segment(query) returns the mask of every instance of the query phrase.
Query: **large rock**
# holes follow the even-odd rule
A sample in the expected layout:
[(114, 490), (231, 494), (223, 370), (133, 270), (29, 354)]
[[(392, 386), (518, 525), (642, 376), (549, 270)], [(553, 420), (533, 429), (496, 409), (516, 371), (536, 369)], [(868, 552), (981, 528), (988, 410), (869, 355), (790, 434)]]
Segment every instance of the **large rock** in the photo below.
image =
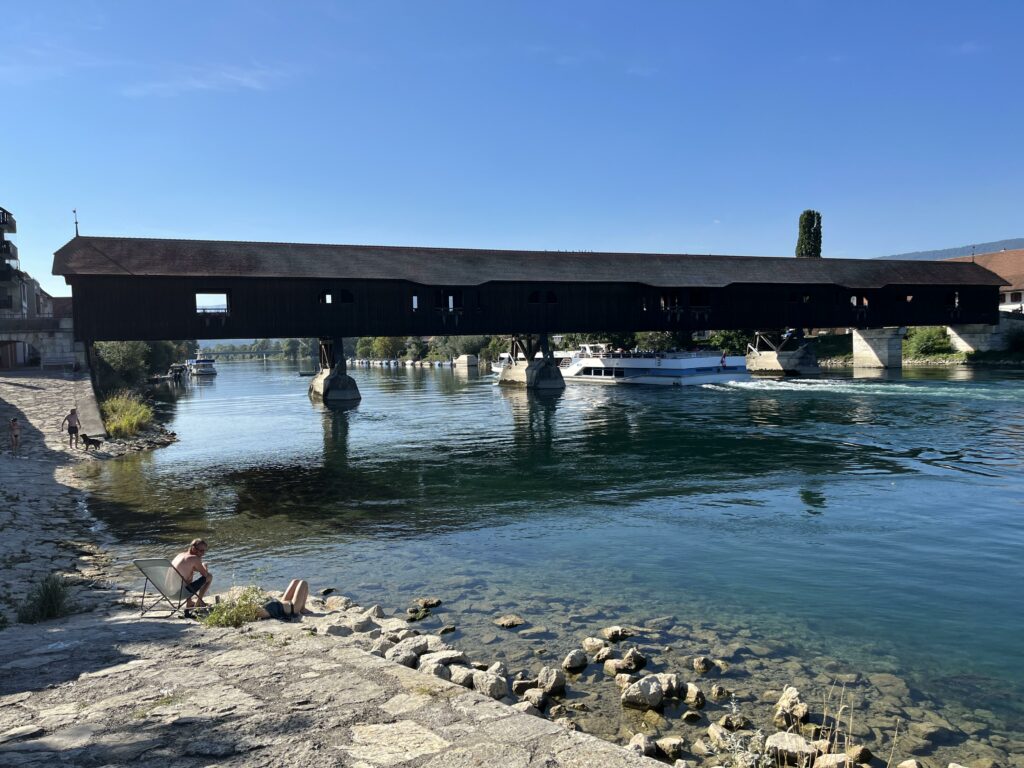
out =
[(610, 658), (605, 661), (603, 668), (606, 675), (613, 676), (623, 673), (629, 673), (636, 672), (643, 668), (647, 662), (646, 658), (636, 649), (630, 649), (623, 658), (619, 659)]
[(730, 733), (717, 723), (711, 723), (708, 727), (707, 731), (708, 739), (715, 749), (722, 751), (728, 750), (730, 743)]
[(435, 652), (428, 652), (421, 656), (419, 660), (420, 665), (433, 663), (446, 665), (463, 665), (468, 664), (468, 659), (462, 651), (458, 650), (444, 650)]
[(524, 701), (511, 705), (511, 708), (523, 713), (539, 717), (543, 717), (542, 712), (528, 702)]
[(448, 666), (444, 664), (435, 662), (425, 663), (421, 662), (417, 670), (423, 673), (431, 675), (447, 680), (451, 680), (451, 673)]
[(684, 692), (682, 690), (684, 702), (697, 709), (701, 709), (705, 706), (706, 700), (704, 695), (699, 686), (693, 683), (686, 683)]
[(811, 766), (816, 756), (816, 749), (802, 736), (796, 733), (784, 732), (778, 732), (769, 736), (765, 743), (766, 753), (779, 765)]
[(655, 674), (662, 686), (666, 698), (679, 699), (681, 693), (685, 690), (685, 686), (676, 673), (659, 673)]
[(620, 691), (623, 690), (639, 680), (639, 676), (629, 673), (620, 673), (615, 676), (614, 680)]
[(476, 671), (466, 666), (449, 666), (450, 678), (452, 682), (464, 687), (469, 688), (473, 688), (473, 677)]
[(818, 756), (814, 761), (813, 768), (852, 768), (855, 764), (853, 760), (846, 754), (824, 754)]
[(520, 679), (512, 681), (512, 691), (514, 695), (521, 696), (525, 691), (539, 686), (535, 677), (534, 679)]
[(806, 722), (809, 716), (809, 707), (802, 702), (798, 690), (792, 686), (786, 686), (783, 691), (776, 705), (773, 721), (777, 728), (788, 728), (796, 724)]
[(385, 653), (385, 658), (390, 659), (411, 654), (418, 657), (428, 651), (428, 636), (422, 635), (417, 635), (401, 640)]
[(667, 759), (672, 760), (678, 759), (683, 753), (685, 746), (685, 742), (683, 738), (676, 736), (669, 736), (658, 739), (656, 743), (659, 750), (664, 754)]
[(655, 739), (647, 734), (637, 733), (630, 740), (627, 748), (644, 756), (653, 757), (657, 754), (657, 745)]
[(613, 650), (609, 647), (604, 647), (599, 649), (595, 652), (594, 659), (594, 663), (603, 663), (613, 656)]
[(548, 695), (560, 695), (564, 693), (566, 681), (565, 675), (562, 670), (550, 667), (543, 667), (537, 677), (537, 686), (544, 690)]
[(542, 688), (532, 688), (525, 691), (522, 696), (523, 700), (528, 702), (539, 710), (543, 710), (544, 707), (547, 701), (547, 695)]
[(581, 649), (573, 649), (565, 658), (562, 663), (562, 667), (569, 671), (576, 671), (584, 668), (589, 664), (589, 659), (585, 651)]
[(693, 659), (692, 664), (693, 669), (699, 674), (704, 674), (711, 670), (713, 663), (709, 657), (705, 656), (698, 656)]
[(659, 707), (662, 703), (664, 698), (664, 692), (661, 685), (656, 676), (648, 675), (626, 688), (623, 692), (620, 699), (622, 706), (640, 709), (651, 709)]
[(581, 645), (585, 652), (593, 654), (597, 652), (601, 649), (607, 647), (607, 641), (600, 638), (592, 637), (583, 638)]
[(501, 699), (508, 695), (508, 686), (505, 678), (490, 672), (482, 671), (474, 671), (472, 678), (473, 680), (473, 687), (476, 691), (495, 699)]

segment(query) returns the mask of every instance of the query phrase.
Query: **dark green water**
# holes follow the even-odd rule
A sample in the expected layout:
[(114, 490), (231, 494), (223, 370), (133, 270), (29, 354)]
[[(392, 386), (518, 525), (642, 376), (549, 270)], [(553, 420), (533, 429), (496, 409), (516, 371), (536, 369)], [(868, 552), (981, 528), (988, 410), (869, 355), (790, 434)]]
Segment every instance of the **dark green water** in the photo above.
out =
[(193, 387), (164, 413), (181, 442), (153, 453), (96, 465), (94, 511), (130, 554), (170, 553), (194, 535), (209, 538), (210, 563), (221, 582), (279, 584), (301, 575), (317, 586), (333, 585), (361, 602), (401, 611), (413, 596), (441, 595), (466, 647), (485, 646), (495, 613), (513, 609), (547, 630), (542, 636), (552, 649), (571, 649), (582, 628), (672, 614), (682, 625), (708, 626), (805, 657), (829, 658), (861, 670), (894, 672), (908, 679), (924, 699), (946, 706), (982, 696), (994, 728), (1017, 735), (1024, 730), (1023, 597), (1024, 371), (928, 371), (872, 380), (841, 376), (691, 388), (570, 386), (560, 397), (542, 397), (492, 386), (491, 380), (438, 370), (355, 371), (364, 400), (353, 410), (333, 411), (311, 404), (294, 366), (271, 362), (223, 362), (215, 383)]

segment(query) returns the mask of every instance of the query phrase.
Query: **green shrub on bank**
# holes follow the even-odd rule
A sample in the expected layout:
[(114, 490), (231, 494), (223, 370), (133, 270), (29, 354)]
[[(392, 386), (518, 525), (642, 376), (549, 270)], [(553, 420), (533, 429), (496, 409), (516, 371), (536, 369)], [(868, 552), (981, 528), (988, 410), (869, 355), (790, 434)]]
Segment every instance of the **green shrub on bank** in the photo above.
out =
[(30, 591), (25, 600), (17, 609), (17, 618), (20, 623), (36, 623), (65, 615), (68, 611), (67, 600), (69, 588), (64, 578), (57, 574), (51, 574), (38, 584)]
[(203, 624), (210, 627), (239, 627), (246, 623), (254, 622), (260, 618), (262, 607), (267, 602), (267, 598), (257, 586), (248, 586), (238, 596), (214, 605), (209, 612), (202, 620)]
[(914, 358), (950, 354), (955, 351), (944, 327), (938, 326), (923, 326), (909, 328), (903, 343), (903, 351), (904, 357)]
[(150, 424), (153, 419), (153, 412), (149, 405), (144, 403), (138, 394), (125, 390), (113, 395), (102, 402), (101, 407), (106, 428), (110, 436), (116, 438), (131, 437)]

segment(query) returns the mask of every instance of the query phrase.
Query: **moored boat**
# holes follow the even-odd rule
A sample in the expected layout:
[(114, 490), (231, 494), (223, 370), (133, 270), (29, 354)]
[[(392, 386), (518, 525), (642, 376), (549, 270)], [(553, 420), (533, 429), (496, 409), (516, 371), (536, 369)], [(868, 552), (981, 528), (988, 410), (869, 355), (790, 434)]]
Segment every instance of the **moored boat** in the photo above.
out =
[(209, 357), (198, 357), (198, 358), (186, 360), (186, 366), (188, 371), (191, 376), (213, 376), (217, 375), (214, 358)]
[(682, 352), (612, 351), (607, 344), (584, 344), (578, 351), (560, 359), (559, 365), (564, 381), (605, 384), (649, 384), (677, 386), (727, 382), (749, 378), (745, 356), (710, 353), (706, 351)]

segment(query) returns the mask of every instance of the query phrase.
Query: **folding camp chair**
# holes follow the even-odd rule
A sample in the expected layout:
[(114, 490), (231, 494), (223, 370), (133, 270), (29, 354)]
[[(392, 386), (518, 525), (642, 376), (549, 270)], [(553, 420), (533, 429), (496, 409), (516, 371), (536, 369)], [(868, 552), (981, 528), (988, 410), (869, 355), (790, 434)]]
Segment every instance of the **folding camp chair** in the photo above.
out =
[[(142, 572), (145, 577), (143, 593), (140, 605), (141, 610), (140, 617), (157, 608), (160, 604), (166, 602), (170, 612), (164, 618), (169, 618), (180, 612), (184, 614), (185, 605), (188, 600), (193, 597), (180, 573), (174, 568), (169, 560), (160, 558), (134, 560), (133, 564)], [(152, 585), (159, 598), (147, 607), (145, 603), (148, 585)]]

